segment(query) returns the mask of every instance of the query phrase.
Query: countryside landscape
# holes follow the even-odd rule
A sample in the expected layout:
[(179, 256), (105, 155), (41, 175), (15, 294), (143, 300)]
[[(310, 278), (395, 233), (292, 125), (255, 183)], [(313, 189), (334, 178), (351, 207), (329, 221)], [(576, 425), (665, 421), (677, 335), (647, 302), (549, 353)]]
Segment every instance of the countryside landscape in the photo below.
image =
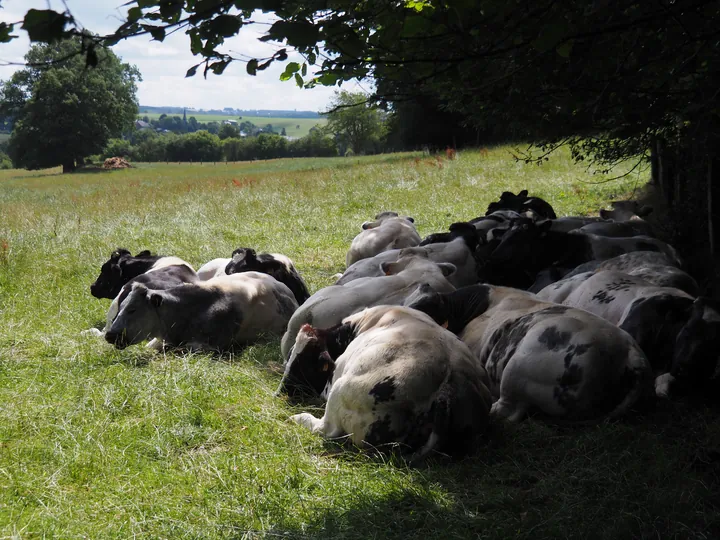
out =
[[(719, 250), (720, 214), (717, 27), (720, 2), (570, 2), (485, 2), (482, 8), (460, 0), (346, 3), (285, 2), (254, 11), (243, 3), (146, 0), (118, 6), (98, 0), (94, 12), (79, 2), (1, 0), (0, 9), (0, 419), (0, 538), (416, 539), (481, 538), (720, 538)], [(308, 296), (300, 298), (287, 279), (305, 284)], [(271, 322), (254, 334), (247, 330), (257, 320)], [(98, 294), (103, 279), (117, 289)]]

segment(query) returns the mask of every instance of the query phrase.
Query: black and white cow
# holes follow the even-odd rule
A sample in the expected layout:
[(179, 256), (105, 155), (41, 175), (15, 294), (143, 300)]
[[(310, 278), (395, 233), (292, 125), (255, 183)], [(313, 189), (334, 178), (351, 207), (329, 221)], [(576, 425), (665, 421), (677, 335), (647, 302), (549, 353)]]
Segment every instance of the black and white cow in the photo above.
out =
[(199, 280), (204, 281), (218, 276), (227, 275), (225, 271), (226, 266), (231, 262), (231, 258), (224, 257), (222, 258), (216, 258), (209, 261), (198, 268), (197, 273)]
[(646, 357), (630, 335), (599, 317), (585, 311), (542, 301), (533, 294), (509, 288), (479, 284), (447, 294), (429, 292), (409, 306), (430, 314), (437, 323), (444, 324), (467, 344), (489, 375), (491, 392), (496, 399), (490, 414), (513, 421), (521, 420), (529, 411), (537, 410), (552, 417), (563, 417), (569, 420), (590, 420), (606, 417), (612, 418), (622, 415), (640, 398), (652, 391), (652, 373)]
[(421, 239), (415, 228), (414, 219), (410, 217), (400, 217), (396, 212), (383, 212), (376, 215), (375, 221), (363, 223), (362, 227), (363, 231), (354, 238), (346, 257), (346, 267), (350, 266), (358, 260), (374, 256), (384, 251), (416, 246), (420, 244)]
[(456, 288), (447, 280), (456, 270), (454, 265), (447, 263), (436, 263), (430, 260), (427, 254), (407, 253), (402, 249), (397, 261), (380, 263), (384, 276), (376, 277), (360, 278), (341, 286), (335, 285), (321, 289), (311, 296), (295, 313), (289, 323), (281, 343), (281, 352), (284, 358), (288, 358), (290, 350), (301, 327), (306, 323), (318, 328), (328, 328), (340, 323), (342, 319), (365, 308), (380, 305), (394, 305), (401, 304), (412, 295), (420, 284), (427, 283), (433, 290), (448, 292)]
[(134, 284), (118, 315), (105, 335), (105, 339), (119, 349), (151, 339), (172, 347), (183, 346), (196, 351), (209, 350), (221, 351), (253, 342), (263, 335), (280, 335), (284, 330), (292, 314), (297, 308), (297, 303), (291, 291), (283, 284), (266, 274), (254, 272), (245, 272), (240, 274), (221, 276), (205, 281), (182, 285), (164, 290), (153, 290), (140, 283)]
[(552, 220), (551, 231), (566, 233), (568, 232), (579, 229), (587, 225), (595, 223), (610, 223), (610, 221), (597, 217), (573, 216), (565, 216)]
[(225, 268), (225, 273), (229, 275), (242, 272), (253, 271), (264, 273), (270, 275), (278, 281), (285, 284), (293, 293), (299, 305), (303, 304), (310, 296), (307, 286), (290, 259), (282, 254), (272, 253), (263, 253), (257, 254), (255, 250), (250, 248), (238, 248), (232, 252), (232, 258)]
[(97, 298), (106, 298), (113, 299), (119, 294), (122, 287), (133, 278), (150, 270), (156, 270), (167, 266), (184, 265), (194, 273), (194, 270), (190, 264), (176, 257), (153, 255), (148, 250), (142, 251), (133, 257), (128, 249), (118, 248), (111, 254), (110, 259), (102, 265), (100, 274), (96, 280), (90, 287), (91, 294)]
[(395, 262), (402, 251), (407, 254), (413, 253), (420, 254), (426, 253), (429, 259), (436, 263), (452, 263), (457, 269), (446, 278), (454, 287), (463, 287), (477, 282), (477, 269), (473, 253), (477, 244), (476, 236), (473, 227), (469, 225), (470, 235), (466, 229), (461, 235), (457, 229), (451, 232), (448, 241), (430, 243), (420, 246), (403, 250), (392, 250), (381, 253), (373, 257), (358, 261), (349, 267), (336, 282), (335, 285), (345, 285), (357, 279), (365, 277), (378, 277), (384, 275), (381, 265), (385, 262)]
[(291, 419), (326, 438), (348, 437), (355, 445), (375, 448), (400, 444), (404, 450), (415, 453), (411, 459), (419, 459), (434, 449), (453, 455), (468, 452), (487, 426), (491, 399), (484, 370), (478, 366), (470, 350), (451, 333), (439, 326), (427, 315), (412, 309), (396, 306), (376, 306), (347, 317), (336, 327), (322, 331), (305, 324), (297, 335), (291, 356), (287, 362), (280, 390), (294, 396), (306, 389), (323, 394), (327, 401), (323, 418), (317, 418), (310, 413), (295, 414)]
[(510, 210), (521, 213), (531, 209), (539, 218), (555, 219), (556, 215), (551, 205), (544, 200), (538, 197), (528, 197), (528, 190), (522, 190), (516, 196), (511, 192), (502, 192), (500, 200), (489, 204), (486, 215), (488, 215), (499, 210)]
[(696, 387), (710, 378), (716, 366), (720, 347), (720, 314), (703, 298), (696, 299), (680, 289), (657, 286), (639, 277), (612, 270), (605, 270), (577, 275), (560, 281), (539, 292), (537, 296), (542, 299), (582, 309), (595, 314), (616, 325), (630, 334), (645, 352), (658, 376), (656, 380), (656, 394), (661, 397), (667, 397), (675, 380), (684, 388)]
[(571, 232), (567, 233), (551, 231), (552, 222), (548, 220), (539, 223), (517, 225), (504, 234), (498, 246), (492, 253), (488, 262), (481, 271), (481, 279), (489, 283), (526, 289), (535, 281), (537, 273), (552, 265), (564, 267), (574, 267), (589, 261), (609, 259), (625, 253), (636, 251), (656, 251), (664, 253), (680, 267), (680, 260), (674, 248), (666, 243), (653, 238), (641, 236), (626, 238), (615, 238)]

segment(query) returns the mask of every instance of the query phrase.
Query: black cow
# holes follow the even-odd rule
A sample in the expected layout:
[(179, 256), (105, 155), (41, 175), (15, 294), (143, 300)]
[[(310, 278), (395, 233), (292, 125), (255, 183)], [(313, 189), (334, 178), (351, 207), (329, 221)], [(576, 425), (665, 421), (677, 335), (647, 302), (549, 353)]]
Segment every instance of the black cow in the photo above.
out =
[(538, 197), (528, 197), (528, 190), (523, 190), (516, 195), (511, 192), (502, 192), (500, 200), (489, 204), (486, 215), (488, 215), (499, 210), (510, 210), (521, 213), (531, 210), (541, 218), (554, 219), (557, 217), (551, 205), (544, 200)]

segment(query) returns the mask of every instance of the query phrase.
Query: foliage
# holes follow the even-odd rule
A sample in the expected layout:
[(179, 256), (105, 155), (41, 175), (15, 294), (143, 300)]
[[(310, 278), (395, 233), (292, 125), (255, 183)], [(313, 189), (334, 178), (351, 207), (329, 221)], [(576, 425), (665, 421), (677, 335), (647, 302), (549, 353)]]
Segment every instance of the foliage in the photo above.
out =
[(349, 148), (355, 154), (377, 153), (380, 149), (380, 143), (384, 135), (384, 127), (381, 112), (375, 107), (368, 103), (368, 96), (362, 92), (352, 93), (344, 90), (336, 92), (331, 103), (331, 108), (327, 115), (328, 120), (326, 128), (328, 132), (334, 134), (340, 148), (340, 152), (344, 154)]
[(221, 165), (158, 165), (68, 177), (23, 171), (0, 172), (0, 537), (111, 538), (300, 538), (433, 540), (455, 538), (717, 538), (720, 510), (716, 501), (720, 436), (716, 407), (683, 402), (660, 403), (654, 411), (595, 426), (557, 427), (532, 418), (518, 425), (495, 425), (474, 455), (456, 462), (437, 455), (418, 465), (355, 452), (321, 440), (287, 418), (303, 409), (273, 395), (282, 372), (277, 339), (251, 346), (236, 355), (158, 354), (136, 346), (118, 352), (102, 341), (78, 335), (84, 329), (104, 322), (109, 301), (93, 299), (87, 290), (105, 259), (118, 246), (180, 256), (196, 268), (212, 258), (229, 256), (240, 245), (290, 256), (313, 292), (333, 282), (332, 275), (343, 269), (344, 254), (363, 221), (388, 208), (415, 217), (421, 235), (445, 229), (453, 221), (479, 215), (502, 191), (527, 189), (551, 202), (560, 215), (590, 212), (629, 193), (648, 176), (635, 174), (618, 182), (592, 185), (608, 176), (590, 176), (563, 151), (540, 168), (514, 163), (506, 146), (483, 153), (466, 151), (453, 161), (425, 159), (419, 154), (323, 159), (294, 159)]
[(15, 125), (10, 141), (8, 152), (16, 166), (32, 169), (46, 168), (62, 164), (67, 172), (73, 170), (77, 162), (92, 154), (100, 153), (110, 138), (130, 129), (137, 113), (136, 82), (141, 78), (136, 68), (122, 62), (112, 51), (100, 48), (95, 51), (98, 62), (95, 69), (87, 70), (82, 58), (74, 57), (62, 60), (80, 45), (81, 40), (77, 38), (50, 45), (34, 45), (24, 58), (31, 66), (14, 74), (0, 89), (0, 113), (15, 117)]
[(0, 170), (5, 170), (13, 168), (13, 165), (11, 160), (7, 154), (1, 151), (0, 152)]
[(236, 138), (240, 136), (240, 131), (238, 127), (234, 125), (230, 124), (223, 124), (220, 128), (218, 135), (221, 140), (234, 137)]
[(110, 139), (102, 154), (102, 158), (105, 159), (113, 157), (129, 157), (131, 154), (132, 147), (129, 140), (119, 139)]

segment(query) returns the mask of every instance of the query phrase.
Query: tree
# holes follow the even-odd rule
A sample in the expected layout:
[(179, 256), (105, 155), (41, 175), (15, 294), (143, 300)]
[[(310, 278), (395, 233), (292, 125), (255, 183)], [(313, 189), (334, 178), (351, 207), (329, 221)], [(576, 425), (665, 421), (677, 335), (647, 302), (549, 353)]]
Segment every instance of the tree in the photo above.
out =
[(334, 97), (331, 103), (331, 109), (327, 114), (328, 119), (326, 128), (329, 132), (334, 134), (340, 145), (343, 155), (349, 147), (356, 154), (374, 153), (383, 135), (384, 128), (380, 111), (368, 103), (368, 96), (362, 93), (352, 93), (345, 91), (340, 91), (335, 93)]
[(72, 172), (87, 156), (101, 153), (109, 139), (131, 129), (137, 115), (136, 82), (141, 78), (136, 68), (122, 62), (111, 50), (97, 48), (98, 65), (95, 69), (87, 70), (83, 58), (76, 57), (61, 61), (80, 45), (79, 38), (51, 45), (34, 45), (26, 55), (26, 62), (34, 66), (17, 72), (5, 83), (0, 91), (0, 113), (15, 117), (15, 125), (10, 139), (8, 152), (15, 166), (31, 169), (37, 169), (63, 165), (63, 172)]
[(239, 138), (239, 130), (237, 126), (230, 124), (223, 124), (220, 128), (218, 133), (219, 139), (224, 140), (230, 138)]

